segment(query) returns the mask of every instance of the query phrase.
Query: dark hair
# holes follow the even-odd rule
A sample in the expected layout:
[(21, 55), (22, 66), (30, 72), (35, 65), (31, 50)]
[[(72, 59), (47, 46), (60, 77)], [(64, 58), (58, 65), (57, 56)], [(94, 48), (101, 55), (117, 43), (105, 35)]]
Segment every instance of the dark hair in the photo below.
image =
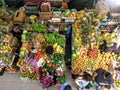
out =
[(87, 72), (84, 72), (83, 79), (85, 79), (87, 81), (91, 81), (92, 77), (92, 75)]
[(105, 85), (106, 88), (109, 89), (111, 88), (111, 85)]
[(105, 78), (109, 79), (110, 77), (111, 79), (111, 73), (107, 71), (105, 71), (104, 74)]
[(66, 85), (63, 90), (72, 90), (71, 86), (70, 85)]

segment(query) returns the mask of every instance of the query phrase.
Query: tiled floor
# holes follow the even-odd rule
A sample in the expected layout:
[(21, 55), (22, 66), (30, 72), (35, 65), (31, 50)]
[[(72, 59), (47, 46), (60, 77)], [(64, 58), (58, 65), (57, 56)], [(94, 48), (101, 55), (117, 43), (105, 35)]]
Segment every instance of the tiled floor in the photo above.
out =
[[(20, 80), (19, 75), (19, 70), (17, 73), (13, 74), (11, 74), (7, 72), (4, 73), (3, 76), (0, 76), (0, 90), (45, 90), (47, 89), (43, 89), (41, 86), (39, 81), (24, 81)], [(74, 81), (71, 77), (71, 76), (70, 72), (66, 72), (66, 76), (67, 80), (65, 81), (69, 82), (72, 87), (72, 90), (77, 90), (76, 87), (77, 87), (74, 82)], [(56, 90), (58, 89), (54, 86), (50, 86), (52, 87), (48, 88), (48, 90)], [(89, 89), (92, 90), (96, 90), (93, 88)], [(113, 89), (113, 88), (110, 90), (115, 90), (117, 89)]]

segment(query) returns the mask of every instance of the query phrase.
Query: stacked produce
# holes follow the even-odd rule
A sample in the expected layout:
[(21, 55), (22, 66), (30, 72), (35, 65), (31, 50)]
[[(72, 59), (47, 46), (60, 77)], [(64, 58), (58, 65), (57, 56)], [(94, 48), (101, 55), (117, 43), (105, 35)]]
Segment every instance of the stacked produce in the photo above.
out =
[(33, 22), (32, 24), (32, 28), (34, 32), (42, 33), (46, 32), (46, 28), (45, 25), (44, 25), (40, 23)]
[[(40, 77), (36, 74), (40, 73), (38, 72), (40, 66), (42, 68), (49, 73), (53, 71), (53, 70), (56, 71), (56, 72), (60, 79), (63, 84), (62, 79), (62, 78), (64, 79), (63, 81), (65, 82), (65, 77), (63, 77), (64, 73), (63, 69), (64, 52), (65, 48), (65, 43), (66, 41), (64, 36), (59, 34), (59, 32), (51, 32), (47, 31), (47, 27), (46, 24), (34, 21), (31, 23), (28, 18), (28, 21), (26, 18), (25, 22), (26, 22), (23, 26), (23, 30), (21, 36), (21, 40), (22, 44), (20, 49), (19, 56), (20, 57), (18, 63), (17, 61), (17, 66), (20, 67), (20, 77), (22, 80), (28, 78), (26, 79), (33, 80), (37, 80), (35, 79)], [(18, 28), (19, 30), (19, 27)]]
[(22, 68), (20, 74), (22, 80), (24, 78), (25, 80), (25, 77), (27, 81), (27, 79), (32, 80), (36, 80), (36, 70), (33, 69), (35, 68)]
[(10, 33), (11, 29), (12, 28), (8, 28), (7, 24), (9, 23), (4, 20), (0, 19), (0, 31), (1, 29), (0, 36), (0, 67), (2, 72), (5, 70), (9, 72), (10, 73), (15, 73), (17, 71), (17, 67), (16, 66), (13, 62), (14, 62), (16, 49), (14, 48), (17, 48), (18, 40), (15, 36), (14, 37), (12, 33)]
[[(73, 69), (77, 69), (79, 68), (83, 70), (86, 70), (88, 68), (93, 69), (94, 63), (98, 57), (99, 56), (98, 41), (99, 43), (101, 39), (97, 36), (99, 35), (97, 32), (97, 25), (98, 25), (101, 18), (99, 16), (94, 10), (89, 11), (87, 10), (81, 10), (76, 13), (76, 19), (73, 25), (73, 31), (74, 39), (73, 37), (74, 45), (74, 49), (72, 55), (72, 67)], [(75, 52), (77, 53), (74, 53)]]
[[(88, 47), (83, 46), (81, 47), (77, 50), (74, 50), (72, 54), (72, 67), (73, 69), (77, 69), (80, 70), (78, 69), (86, 70), (88, 68), (92, 70), (95, 69), (96, 64), (97, 64), (97, 68), (98, 66), (97, 62), (98, 64), (101, 60), (99, 51), (97, 50), (97, 54), (96, 52), (92, 54), (88, 53), (90, 52), (89, 50), (91, 49), (87, 46)], [(92, 53), (94, 51), (91, 50)], [(96, 50), (96, 49), (92, 49), (94, 50)]]
[(10, 53), (12, 51), (12, 47), (9, 45), (11, 44), (5, 43), (1, 46), (0, 47), (0, 52), (3, 53)]
[[(117, 54), (119, 53), (116, 41), (117, 38), (116, 33), (117, 28), (116, 30), (118, 24), (110, 25), (103, 23), (101, 25), (101, 21), (104, 21), (96, 11), (92, 10), (81, 10), (76, 13), (75, 18), (76, 18), (75, 21), (72, 26), (73, 28), (73, 43), (74, 41), (73, 47), (74, 47), (72, 51), (72, 71), (76, 73), (77, 74), (79, 74), (79, 70), (85, 70), (89, 68), (89, 69), (93, 71), (97, 69), (98, 68), (103, 68), (107, 70), (113, 71), (113, 67), (112, 62), (116, 60), (117, 60)], [(103, 30), (104, 28), (104, 32)], [(115, 29), (115, 33), (114, 31)], [(105, 25), (102, 25), (103, 24)]]

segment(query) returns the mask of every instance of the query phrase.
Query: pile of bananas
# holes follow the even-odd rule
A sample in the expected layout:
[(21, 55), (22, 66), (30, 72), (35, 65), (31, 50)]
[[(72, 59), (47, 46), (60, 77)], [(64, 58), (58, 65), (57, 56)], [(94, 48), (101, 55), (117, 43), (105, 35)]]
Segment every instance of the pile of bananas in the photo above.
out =
[(44, 35), (40, 33), (38, 33), (35, 38), (36, 42), (44, 43), (45, 41)]

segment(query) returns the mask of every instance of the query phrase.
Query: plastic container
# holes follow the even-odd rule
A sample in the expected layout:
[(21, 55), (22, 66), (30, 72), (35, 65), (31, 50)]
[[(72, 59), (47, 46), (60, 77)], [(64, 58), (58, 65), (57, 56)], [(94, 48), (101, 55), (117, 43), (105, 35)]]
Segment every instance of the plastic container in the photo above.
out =
[(40, 3), (44, 1), (45, 0), (24, 0), (24, 3), (29, 2)]
[(50, 1), (51, 7), (56, 7), (60, 8), (62, 5), (62, 1), (64, 0), (47, 0), (49, 3)]

